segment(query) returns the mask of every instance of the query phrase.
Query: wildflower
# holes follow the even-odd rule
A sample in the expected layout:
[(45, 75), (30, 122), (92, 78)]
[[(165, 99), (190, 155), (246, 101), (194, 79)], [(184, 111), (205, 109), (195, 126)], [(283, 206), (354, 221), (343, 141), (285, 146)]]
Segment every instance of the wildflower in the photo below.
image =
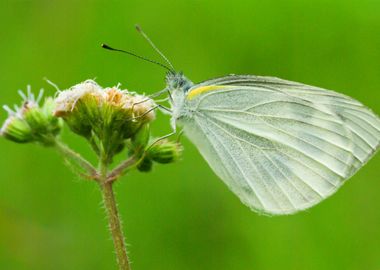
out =
[(3, 106), (8, 113), (8, 117), (1, 128), (0, 135), (14, 142), (21, 143), (38, 142), (46, 146), (54, 145), (56, 136), (58, 135), (61, 129), (62, 125), (61, 121), (57, 118), (53, 116), (54, 103), (53, 99), (49, 98), (46, 99), (41, 107), (39, 105), (43, 95), (43, 91), (41, 90), (37, 98), (34, 95), (31, 90), (29, 85), (26, 96), (23, 92), (19, 91), (19, 93), (23, 99), (23, 103), (21, 107), (15, 106), (13, 110), (7, 106)]
[(92, 142), (101, 142), (97, 147), (102, 149), (110, 156), (114, 155), (122, 150), (127, 139), (134, 138), (140, 129), (156, 118), (154, 109), (155, 103), (146, 97), (114, 87), (102, 89), (95, 81), (88, 80), (75, 86), (68, 90), (61, 91), (55, 101), (56, 107), (54, 112), (55, 116), (62, 117), (71, 129), (74, 132), (86, 138)]

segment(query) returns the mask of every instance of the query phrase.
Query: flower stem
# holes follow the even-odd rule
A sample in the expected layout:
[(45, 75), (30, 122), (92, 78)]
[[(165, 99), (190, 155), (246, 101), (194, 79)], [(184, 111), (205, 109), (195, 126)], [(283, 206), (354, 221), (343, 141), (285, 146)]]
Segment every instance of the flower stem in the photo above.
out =
[(138, 163), (139, 159), (141, 159), (142, 158), (135, 154), (128, 159), (122, 162), (108, 174), (107, 179), (108, 182), (112, 182), (114, 181), (122, 175), (128, 169), (129, 169)]
[(89, 162), (85, 159), (79, 154), (74, 151), (66, 145), (58, 140), (56, 140), (55, 143), (55, 145), (59, 151), (63, 154), (64, 157), (69, 158), (75, 161), (92, 176), (96, 176), (98, 174), (97, 173), (96, 169), (92, 166), (90, 162)]
[(102, 179), (100, 182), (100, 186), (102, 193), (104, 204), (106, 211), (110, 230), (114, 244), (115, 249), (117, 258), (117, 262), (120, 270), (131, 270), (128, 258), (123, 234), (119, 215), (112, 186), (113, 182), (107, 182), (107, 175), (108, 165), (104, 160), (100, 162), (100, 171)]

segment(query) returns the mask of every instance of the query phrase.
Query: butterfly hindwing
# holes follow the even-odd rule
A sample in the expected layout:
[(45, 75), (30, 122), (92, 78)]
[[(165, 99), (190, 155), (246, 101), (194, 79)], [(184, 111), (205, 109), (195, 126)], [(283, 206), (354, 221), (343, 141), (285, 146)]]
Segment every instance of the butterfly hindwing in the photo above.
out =
[(194, 86), (187, 94), (188, 105), (194, 113), (192, 118), (184, 123), (185, 131), (216, 173), (245, 204), (257, 211), (269, 214), (288, 214), (311, 207), (332, 194), (371, 157), (379, 147), (380, 131), (380, 119), (360, 103), (346, 96), (328, 90), (268, 77), (246, 76), (229, 76), (220, 79), (212, 80)]

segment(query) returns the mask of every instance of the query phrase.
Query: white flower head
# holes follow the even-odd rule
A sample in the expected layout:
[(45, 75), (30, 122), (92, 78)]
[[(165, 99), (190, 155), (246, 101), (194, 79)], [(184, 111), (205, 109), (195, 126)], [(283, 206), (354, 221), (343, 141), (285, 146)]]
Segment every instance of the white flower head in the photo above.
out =
[(61, 116), (74, 110), (75, 106), (80, 99), (86, 97), (93, 97), (101, 102), (105, 96), (104, 92), (100, 86), (96, 82), (92, 80), (87, 80), (84, 82), (76, 85), (67, 90), (60, 91), (56, 99), (55, 98), (56, 107), (54, 113), (57, 116)]
[(154, 110), (156, 106), (152, 100), (142, 95), (120, 89), (119, 86), (104, 88), (100, 87), (96, 82), (89, 80), (63, 91), (60, 91), (55, 101), (56, 105), (55, 112), (55, 116), (62, 117), (68, 125), (72, 131), (82, 136), (91, 141), (100, 141), (103, 145), (103, 149), (107, 149), (111, 156), (124, 147), (125, 140), (132, 138), (145, 125), (154, 120), (155, 116)]

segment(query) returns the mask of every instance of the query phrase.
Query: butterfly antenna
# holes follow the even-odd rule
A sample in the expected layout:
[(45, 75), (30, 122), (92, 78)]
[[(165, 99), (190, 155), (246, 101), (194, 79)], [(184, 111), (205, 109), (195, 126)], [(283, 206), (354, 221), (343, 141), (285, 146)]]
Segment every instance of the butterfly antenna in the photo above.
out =
[(165, 65), (161, 63), (147, 58), (139, 55), (135, 53), (129, 51), (113, 48), (106, 44), (101, 44), (101, 47), (108, 50), (112, 51), (121, 52), (135, 57), (142, 60), (152, 63), (164, 68), (170, 72), (173, 73), (173, 69), (172, 68)]
[(165, 61), (170, 67), (172, 69), (172, 73), (175, 70), (173, 65), (172, 64), (168, 59), (156, 46), (151, 40), (145, 33), (139, 25), (135, 25), (136, 30), (140, 33), (143, 37), (151, 46)]

